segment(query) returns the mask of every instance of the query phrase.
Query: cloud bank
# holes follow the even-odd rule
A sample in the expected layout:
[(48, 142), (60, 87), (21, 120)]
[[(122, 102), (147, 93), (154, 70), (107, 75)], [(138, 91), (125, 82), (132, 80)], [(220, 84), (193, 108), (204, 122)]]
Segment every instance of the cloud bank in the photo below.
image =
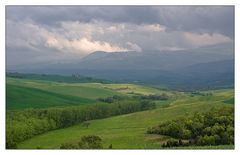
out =
[(63, 7), (19, 6), (8, 6), (6, 10), (6, 24), (7, 28), (6, 33), (7, 61), (8, 65), (30, 64), (37, 62), (39, 63), (44, 62), (55, 61), (55, 62), (80, 58), (95, 51), (99, 51), (114, 52), (118, 51), (122, 52), (131, 51), (145, 52), (151, 50), (170, 50), (174, 51), (220, 44), (225, 43), (233, 42), (234, 26), (234, 9), (230, 6), (222, 7), (208, 6), (204, 7), (170, 6), (129, 6), (125, 7), (117, 6), (106, 7), (90, 6)]

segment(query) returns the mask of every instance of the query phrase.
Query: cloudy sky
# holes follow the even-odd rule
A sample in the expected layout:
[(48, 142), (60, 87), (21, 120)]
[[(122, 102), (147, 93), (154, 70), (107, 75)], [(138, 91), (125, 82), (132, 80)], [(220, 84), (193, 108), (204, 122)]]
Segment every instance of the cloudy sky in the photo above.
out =
[(144, 52), (150, 50), (168, 50), (175, 51), (183, 49), (188, 49), (231, 42), (233, 42), (234, 34), (234, 8), (230, 6), (226, 7), (207, 6), (203, 7), (169, 6), (141, 6), (105, 6), (92, 6), (56, 7), (30, 6), (26, 7), (20, 6), (8, 6), (6, 9), (6, 44), (7, 66), (16, 66), (29, 64), (46, 63), (65, 62), (78, 59), (95, 51), (103, 51), (110, 52), (123, 51), (121, 52), (131, 51)]

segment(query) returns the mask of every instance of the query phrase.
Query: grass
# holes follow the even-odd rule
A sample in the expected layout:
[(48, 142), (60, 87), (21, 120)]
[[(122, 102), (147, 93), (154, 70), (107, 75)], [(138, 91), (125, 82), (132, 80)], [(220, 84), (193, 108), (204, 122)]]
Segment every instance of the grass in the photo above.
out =
[(86, 84), (84, 83), (75, 83), (77, 84), (69, 83), (62, 83), (46, 81), (35, 80), (17, 79), (11, 78), (7, 78), (7, 84), (11, 84), (14, 85), (27, 87), (34, 88), (47, 91), (50, 92), (59, 93), (59, 94), (75, 96), (87, 98), (94, 99), (101, 97), (106, 97), (116, 95), (120, 94), (119, 93), (109, 90), (101, 88), (100, 86), (96, 85), (93, 88), (93, 83)]
[(18, 85), (22, 86), (35, 88), (45, 90), (52, 91), (56, 93), (70, 94), (84, 97), (88, 98), (92, 98), (105, 97), (116, 95), (134, 95), (139, 94), (144, 95), (155, 94), (168, 93), (166, 94), (170, 95), (174, 94), (170, 91), (164, 91), (154, 88), (132, 84), (112, 84), (92, 83), (61, 83), (48, 81), (34, 80), (19, 79), (11, 78), (7, 78), (7, 84)]
[(230, 150), (234, 149), (234, 145), (219, 145), (215, 146), (194, 146), (180, 147), (174, 147), (170, 149), (184, 149), (182, 150), (189, 149), (187, 150), (191, 149), (189, 150), (193, 149), (195, 150), (196, 149), (227, 149), (225, 150), (232, 149)]
[(104, 88), (105, 88), (115, 91), (120, 92), (126, 94), (138, 94), (145, 95), (156, 94), (160, 94), (164, 92), (166, 93), (166, 91), (161, 91), (161, 90), (149, 87), (137, 85), (131, 84), (104, 84)]
[[(88, 129), (81, 124), (80, 124), (67, 128), (53, 131), (37, 136), (31, 139), (25, 141), (19, 144), (17, 148), (24, 149), (31, 149), (39, 147), (48, 149), (51, 148), (58, 148), (61, 143), (74, 141), (78, 141), (81, 136), (94, 134), (100, 136), (103, 140), (104, 148), (107, 148), (111, 143), (114, 149), (142, 149), (146, 148), (153, 149), (161, 148), (161, 144), (169, 138), (163, 136), (155, 135), (155, 136), (146, 134), (147, 127), (155, 126), (161, 122), (192, 114), (196, 112), (201, 112), (209, 110), (214, 107), (231, 106), (231, 105), (223, 103), (222, 100), (216, 97), (215, 102), (209, 103), (205, 103), (201, 101), (201, 97), (197, 99), (200, 101), (196, 102), (193, 98), (187, 98), (189, 99), (188, 103), (184, 104), (180, 104), (172, 105), (166, 108), (160, 108), (152, 110), (124, 115), (112, 117), (104, 119), (95, 120), (91, 121)], [(202, 101), (204, 98), (202, 96)]]
[[(51, 81), (31, 80), (23, 79), (7, 78), (7, 110), (12, 110), (28, 108), (37, 108), (60, 107), (95, 103), (98, 97), (109, 97), (114, 95), (127, 96), (158, 94), (164, 93), (171, 97), (171, 99), (164, 101), (153, 101), (157, 104), (157, 109), (123, 115), (102, 119), (94, 120), (90, 121), (90, 125), (87, 129), (82, 123), (68, 128), (51, 131), (34, 137), (18, 144), (18, 149), (32, 149), (41, 148), (50, 149), (59, 148), (60, 144), (67, 142), (78, 141), (83, 135), (99, 135), (103, 140), (103, 144), (104, 148), (108, 148), (111, 143), (114, 149), (157, 149), (161, 148), (161, 144), (165, 142), (170, 137), (158, 135), (150, 135), (146, 134), (147, 128), (158, 124), (167, 120), (171, 120), (176, 118), (194, 114), (196, 112), (204, 112), (214, 107), (230, 106), (234, 106), (234, 93), (232, 89), (228, 89), (211, 91), (212, 95), (207, 96), (191, 95), (187, 93), (172, 91), (165, 91), (145, 86), (130, 84), (113, 84), (91, 83), (60, 83)], [(222, 149), (232, 149), (233, 146), (228, 145), (226, 146), (195, 147), (189, 147), (185, 149), (207, 149), (211, 148)], [(186, 148), (178, 148), (182, 150)]]
[(45, 91), (39, 89), (13, 85), (8, 84), (7, 87), (6, 102), (7, 100), (7, 108), (8, 110), (12, 110), (30, 108), (46, 108), (56, 106), (69, 106), (87, 104), (91, 103), (95, 103), (96, 101), (85, 98), (67, 95), (64, 95), (51, 92)]
[(130, 84), (112, 84), (90, 83), (61, 83), (49, 81), (33, 80), (19, 79), (11, 78), (7, 78), (7, 110), (12, 110), (28, 108), (45, 108), (59, 106), (68, 106), (95, 103), (97, 98), (101, 98), (108, 97), (116, 95), (123, 96), (132, 96), (138, 94), (146, 95), (151, 94), (159, 94), (163, 92), (163, 91), (157, 89), (141, 86)]
[(224, 101), (224, 102), (228, 104), (234, 104), (234, 98), (233, 97), (231, 98)]

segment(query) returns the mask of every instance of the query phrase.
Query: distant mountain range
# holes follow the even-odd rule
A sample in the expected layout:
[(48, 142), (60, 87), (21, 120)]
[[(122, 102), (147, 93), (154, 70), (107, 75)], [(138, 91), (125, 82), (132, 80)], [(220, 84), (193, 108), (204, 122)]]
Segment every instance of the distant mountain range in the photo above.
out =
[(113, 80), (121, 82), (131, 82), (155, 85), (158, 86), (163, 86), (182, 89), (200, 89), (226, 87), (233, 87), (234, 83), (234, 53), (233, 44), (223, 44), (199, 48), (177, 51), (153, 51), (133, 52), (135, 51), (127, 52), (112, 52), (112, 53), (101, 51), (97, 51), (88, 55), (76, 62), (62, 64), (50, 65), (47, 67), (39, 69), (26, 69), (25, 72), (62, 74), (71, 74), (75, 73), (87, 76), (93, 76), (91, 77)]

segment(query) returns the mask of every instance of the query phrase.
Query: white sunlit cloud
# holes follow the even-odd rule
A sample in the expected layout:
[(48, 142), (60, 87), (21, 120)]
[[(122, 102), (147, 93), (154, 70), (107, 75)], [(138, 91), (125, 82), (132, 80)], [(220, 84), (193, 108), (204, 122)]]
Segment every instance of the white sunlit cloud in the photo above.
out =
[(55, 49), (63, 53), (70, 53), (78, 54), (83, 56), (96, 51), (116, 52), (137, 51), (143, 51), (144, 49), (163, 50), (171, 50), (171, 51), (204, 46), (228, 42), (232, 42), (232, 39), (219, 33), (207, 34), (209, 33), (199, 33), (175, 31), (166, 31), (167, 28), (163, 25), (157, 24), (141, 24), (139, 25), (131, 23), (115, 23), (95, 20), (91, 22), (67, 21), (58, 22), (58, 26), (50, 26), (46, 27), (37, 24), (31, 21), (23, 21), (17, 22), (11, 21), (7, 21), (7, 25), (8, 29), (7, 34), (7, 46), (24, 46), (27, 48), (34, 50), (38, 47), (40, 51), (42, 46), (51, 49)]
[(184, 35), (188, 41), (192, 43), (193, 45), (198, 46), (213, 45), (223, 43), (231, 42), (232, 40), (232, 39), (228, 37), (218, 33), (209, 34), (207, 33), (195, 33), (187, 32), (185, 33), (184, 34)]
[(212, 45), (233, 42), (234, 14), (234, 7), (230, 6), (218, 7), (198, 7), (192, 6), (186, 7), (172, 6), (140, 7), (130, 6), (126, 7), (124, 6), (114, 7), (106, 6), (96, 7), (86, 6), (82, 7), (78, 6), (60, 7), (35, 7), (30, 7), (8, 6), (6, 9), (6, 39), (7, 63), (12, 65), (27, 64), (37, 64), (72, 61), (74, 59), (76, 61), (89, 54), (96, 51), (117, 52), (136, 51), (141, 52), (158, 51), (162, 50), (167, 51), (174, 51), (185, 50)]
[(111, 44), (107, 42), (97, 41), (93, 41), (83, 37), (83, 38), (71, 40), (54, 38), (55, 37), (49, 37), (46, 43), (47, 46), (61, 50), (66, 50), (71, 51), (80, 52), (83, 54), (89, 54), (90, 52), (99, 51), (111, 52), (120, 51), (129, 51), (129, 49), (124, 48), (114, 45)]

